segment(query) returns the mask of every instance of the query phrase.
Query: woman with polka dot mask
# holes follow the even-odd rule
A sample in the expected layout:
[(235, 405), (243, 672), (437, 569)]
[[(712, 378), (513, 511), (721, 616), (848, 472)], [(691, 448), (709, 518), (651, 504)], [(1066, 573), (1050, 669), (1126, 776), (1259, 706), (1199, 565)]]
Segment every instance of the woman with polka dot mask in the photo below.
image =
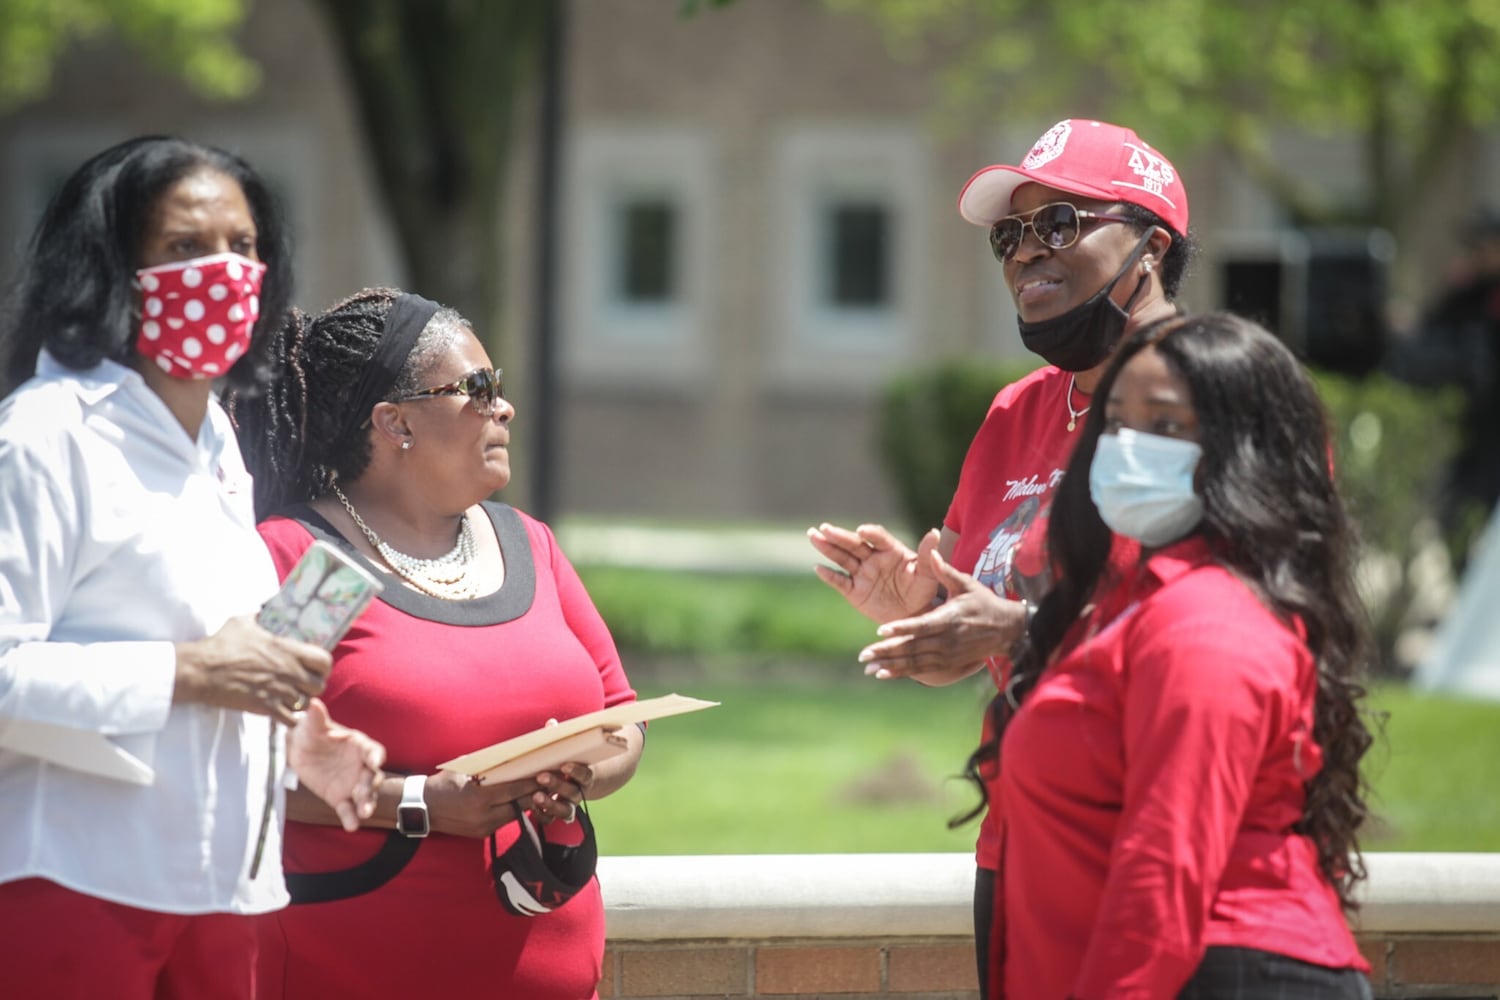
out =
[(259, 311), (259, 293), (266, 265), (231, 252), (138, 270), (135, 277), (142, 292), (142, 325), (135, 349), (169, 375), (185, 378), (213, 378), (223, 375), (248, 350)]
[(264, 352), (286, 312), (291, 270), (278, 210), (261, 178), (238, 156), (177, 139), (153, 136), (124, 142), (86, 161), (59, 189), (33, 236), (15, 292), (0, 313), (0, 787), (12, 816), (0, 834), (0, 960), (7, 996), (252, 996), (255, 916), (287, 904), (280, 838), (288, 764), (300, 785), (329, 802), (351, 829), (372, 810), (385, 750), (368, 735), (334, 724), (319, 697), (332, 661), (319, 647), (270, 635), (254, 618), (278, 585), (276, 570), (254, 527), (252, 484), (217, 388), (265, 384)]

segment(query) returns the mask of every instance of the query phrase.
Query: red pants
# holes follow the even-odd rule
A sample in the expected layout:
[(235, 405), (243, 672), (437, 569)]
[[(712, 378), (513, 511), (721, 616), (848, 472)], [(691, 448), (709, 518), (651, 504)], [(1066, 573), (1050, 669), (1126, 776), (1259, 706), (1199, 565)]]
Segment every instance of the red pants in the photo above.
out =
[(252, 917), (229, 914), (177, 915), (145, 910), (92, 898), (38, 877), (0, 884), (0, 993), (15, 1000), (91, 1000), (106, 997), (116, 1000), (250, 1000), (254, 991), (255, 944)]

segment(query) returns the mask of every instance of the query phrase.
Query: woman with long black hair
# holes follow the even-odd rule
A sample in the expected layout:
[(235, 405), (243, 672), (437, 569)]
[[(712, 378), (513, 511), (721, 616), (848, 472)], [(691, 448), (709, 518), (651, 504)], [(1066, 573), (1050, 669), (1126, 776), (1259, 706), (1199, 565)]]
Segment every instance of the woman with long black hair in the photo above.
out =
[(0, 826), (0, 963), (8, 996), (151, 998), (252, 996), (255, 942), (251, 916), (284, 906), (279, 812), (288, 757), (305, 791), (333, 803), (341, 823), (352, 828), (372, 810), (383, 749), (363, 734), (332, 724), (319, 696), (332, 662), (319, 647), (271, 635), (253, 617), (278, 586), (276, 571), (254, 529), (250, 479), (216, 390), (227, 383), (250, 391), (263, 386), (262, 348), (282, 320), (293, 273), (280, 212), (265, 182), (240, 156), (173, 137), (153, 136), (121, 142), (86, 161), (64, 182), (36, 229), (0, 323), (0, 772), (7, 822)]
[(1003, 850), (992, 937), (990, 995), (1032, 998), (1367, 998), (1367, 969), (1343, 917), (1363, 870), (1356, 834), (1367, 813), (1359, 764), (1372, 739), (1359, 709), (1366, 647), (1363, 609), (1353, 584), (1350, 528), (1330, 471), (1327, 419), (1311, 380), (1283, 344), (1250, 321), (1219, 313), (1164, 321), (1128, 336), (1099, 382), (1095, 404), (1054, 501), (1047, 544), (1057, 577), (1014, 653), (1011, 682), (991, 706), (994, 733), (970, 759), (969, 775), (984, 788), (999, 820)]

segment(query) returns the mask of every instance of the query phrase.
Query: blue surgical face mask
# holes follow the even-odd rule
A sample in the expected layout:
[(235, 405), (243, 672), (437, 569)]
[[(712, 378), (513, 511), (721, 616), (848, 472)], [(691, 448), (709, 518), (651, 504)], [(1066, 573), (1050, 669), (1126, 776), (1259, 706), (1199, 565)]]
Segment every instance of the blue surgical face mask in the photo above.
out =
[(1198, 443), (1121, 428), (1117, 433), (1100, 436), (1090, 470), (1090, 494), (1104, 522), (1117, 534), (1137, 539), (1144, 547), (1158, 547), (1182, 538), (1200, 523), (1204, 505), (1194, 488), (1194, 477), (1202, 450)]

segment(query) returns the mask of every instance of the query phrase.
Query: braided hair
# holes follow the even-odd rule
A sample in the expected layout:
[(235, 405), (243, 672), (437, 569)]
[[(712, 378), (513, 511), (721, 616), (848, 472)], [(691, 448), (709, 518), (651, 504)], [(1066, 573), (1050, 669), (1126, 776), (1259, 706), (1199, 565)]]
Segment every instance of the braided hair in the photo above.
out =
[[(374, 355), (391, 308), (403, 292), (385, 287), (362, 290), (314, 316), (294, 308), (273, 336), (268, 355), (278, 374), (256, 393), (233, 393), (225, 404), (237, 428), (246, 464), (253, 476), (256, 516), (263, 519), (288, 505), (311, 500), (327, 492), (334, 480), (356, 481), (369, 465), (371, 450), (368, 422), (351, 419), (350, 410), (362, 371)], [(469, 325), (457, 311), (443, 307), (424, 327), (385, 398), (389, 400), (419, 389), (423, 375)]]
[[(1095, 398), (1106, 400), (1121, 370), (1138, 352), (1153, 347), (1188, 385), (1199, 420), (1202, 455), (1197, 475), (1205, 512), (1197, 530), (1221, 565), (1233, 572), (1283, 621), (1301, 619), (1317, 669), (1313, 736), (1323, 753), (1323, 768), (1306, 783), (1303, 813), (1295, 828), (1316, 846), (1320, 867), (1347, 910), (1357, 908), (1352, 886), (1366, 875), (1356, 833), (1369, 814), (1360, 762), (1374, 740), (1360, 704), (1366, 692), (1361, 682), (1370, 654), (1367, 617), (1354, 582), (1354, 535), (1330, 471), (1328, 421), (1312, 381), (1287, 348), (1257, 324), (1226, 312), (1166, 319), (1126, 337), (1095, 390)], [(1099, 589), (1109, 585), (1107, 565), (1112, 536), (1089, 496), (1089, 472), (1106, 417), (1105, 407), (1095, 405), (1057, 491), (1048, 521), (1048, 549), (1059, 580), (1039, 605), (1028, 630), (1012, 652), (1012, 683), (989, 706), (994, 735), (973, 753), (964, 772), (985, 795), (983, 773), (995, 774), (1005, 727), (1040, 679), (1070, 628)], [(954, 822), (976, 816), (982, 805)]]

